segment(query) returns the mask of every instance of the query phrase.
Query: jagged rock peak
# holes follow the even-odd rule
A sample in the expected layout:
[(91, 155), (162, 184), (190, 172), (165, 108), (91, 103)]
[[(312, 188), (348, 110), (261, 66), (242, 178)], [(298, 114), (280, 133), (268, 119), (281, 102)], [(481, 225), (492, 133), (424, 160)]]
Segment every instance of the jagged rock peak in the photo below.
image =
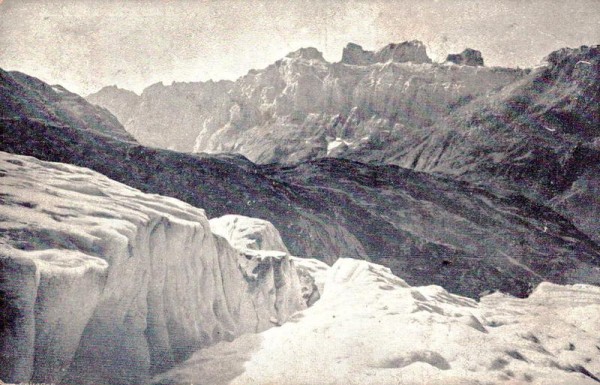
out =
[(418, 63), (431, 63), (432, 61), (427, 54), (425, 45), (421, 42), (417, 40), (403, 42), (399, 44), (391, 43), (376, 52), (364, 50), (361, 46), (350, 42), (344, 49), (342, 56), (342, 63), (353, 65), (367, 65), (375, 63), (381, 63), (391, 61), (399, 63), (407, 62)]
[(131, 91), (120, 87), (115, 84), (113, 85), (111, 85), (103, 87), (101, 90), (111, 90), (126, 91), (133, 92)]
[(578, 48), (563, 48), (549, 54), (545, 59), (551, 66), (565, 67), (569, 63), (573, 65), (577, 63), (588, 64), (586, 63), (598, 62), (600, 58), (600, 45), (588, 46), (585, 45)]
[(286, 57), (291, 58), (299, 59), (312, 60), (325, 61), (322, 52), (313, 47), (309, 47), (305, 48), (302, 48), (288, 54)]
[(446, 59), (447, 62), (449, 62), (460, 65), (475, 66), (484, 66), (484, 60), (480, 51), (469, 48), (467, 48), (459, 54), (449, 54)]
[(348, 43), (346, 47), (344, 48), (341, 62), (346, 64), (357, 65), (365, 65), (372, 64), (374, 60), (374, 53), (371, 51), (367, 51), (363, 49), (360, 45), (353, 43)]
[(417, 40), (409, 41), (398, 44), (390, 44), (375, 53), (375, 57), (378, 62), (385, 62), (391, 60), (395, 62), (431, 63), (432, 61), (427, 54), (425, 45), (421, 42)]

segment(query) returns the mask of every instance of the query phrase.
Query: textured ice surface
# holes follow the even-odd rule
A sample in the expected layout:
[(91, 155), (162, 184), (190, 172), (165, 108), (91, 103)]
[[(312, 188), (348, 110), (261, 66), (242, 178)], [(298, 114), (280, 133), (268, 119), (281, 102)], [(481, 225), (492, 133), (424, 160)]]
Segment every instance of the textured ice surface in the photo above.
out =
[(213, 235), (204, 211), (174, 199), (140, 192), (89, 170), (58, 163), (43, 162), (33, 158), (0, 153), (0, 305), (0, 379), (9, 382), (36, 382), (78, 384), (144, 384), (150, 376), (165, 370), (200, 348), (250, 332), (259, 332), (285, 321), (291, 314), (304, 307), (298, 273), (286, 255), (256, 257), (240, 253), (224, 239)]
[(542, 282), (529, 298), (520, 299), (497, 293), (486, 296), (479, 302), (451, 294), (438, 286), (411, 287), (384, 267), (359, 260), (340, 259), (329, 269), (322, 298), (313, 306), (297, 314), (284, 326), (230, 342), (223, 342), (194, 354), (191, 359), (155, 379), (156, 384), (202, 383), (247, 385), (254, 384), (403, 384), (538, 384), (557, 385), (596, 384), (600, 375), (600, 288), (587, 285), (562, 286)]
[(229, 241), (231, 245), (239, 249), (263, 250), (278, 251), (285, 253), (289, 253), (287, 248), (283, 242), (277, 229), (269, 221), (238, 215), (226, 215), (218, 218), (214, 218), (209, 221), (212, 232), (225, 238)]
[[(212, 231), (226, 239), (243, 254), (259, 259), (263, 257), (282, 257), (290, 255), (278, 231), (270, 222), (260, 219), (237, 215), (227, 215), (220, 217), (209, 220)], [(326, 273), (329, 268), (327, 264), (313, 258), (301, 258), (291, 256), (290, 258), (299, 276), (302, 295), (308, 306), (313, 304), (320, 298), (319, 294), (323, 292)]]

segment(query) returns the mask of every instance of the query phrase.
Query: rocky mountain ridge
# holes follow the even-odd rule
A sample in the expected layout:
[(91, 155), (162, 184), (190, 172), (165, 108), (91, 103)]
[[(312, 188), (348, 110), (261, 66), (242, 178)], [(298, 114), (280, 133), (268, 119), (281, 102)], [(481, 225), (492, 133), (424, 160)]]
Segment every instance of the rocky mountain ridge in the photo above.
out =
[(80, 96), (70, 92), (60, 85), (51, 86), (37, 79), (15, 71), (9, 72), (0, 69), (0, 101), (3, 120), (37, 120), (50, 123), (59, 126), (68, 126), (111, 136), (126, 141), (135, 141), (131, 135), (127, 132), (111, 112), (103, 108), (89, 104)]
[(600, 165), (600, 114), (600, 46), (584, 47), (575, 49), (562, 49), (547, 56), (548, 65), (540, 68), (488, 98), (476, 100), (458, 109), (444, 121), (423, 131), (421, 135), (410, 137), (397, 137), (388, 141), (385, 146), (369, 146), (350, 150), (344, 156), (364, 161), (390, 163), (470, 182), (496, 191), (508, 190), (525, 195), (543, 204), (555, 207), (564, 215), (578, 224), (579, 228), (600, 242), (600, 226), (596, 219), (600, 204), (597, 198), (600, 187), (599, 169)]
[[(162, 86), (163, 93), (148, 97), (155, 107), (135, 113), (135, 124), (163, 118), (162, 128), (146, 122), (136, 133), (136, 137), (154, 138), (147, 144), (189, 151), (240, 153), (259, 163), (277, 162), (287, 164), (328, 156), (378, 164), (392, 164), (466, 181), (497, 191), (501, 190), (524, 195), (540, 204), (553, 207), (596, 241), (600, 243), (600, 226), (595, 218), (600, 211), (600, 202), (595, 198), (600, 191), (600, 128), (600, 114), (597, 107), (600, 102), (600, 50), (598, 46), (561, 49), (548, 55), (545, 66), (524, 70), (482, 67), (483, 59), (480, 52), (470, 49), (449, 57), (447, 65), (432, 63), (424, 59), (425, 47), (417, 41), (389, 45), (376, 52), (366, 51), (356, 44), (347, 45), (340, 63), (327, 63), (315, 48), (302, 49), (262, 70), (254, 71), (214, 93), (213, 104), (201, 103), (192, 112), (182, 100), (195, 99), (194, 95), (183, 96), (173, 92), (176, 86)], [(200, 90), (204, 83), (190, 83), (187, 88)], [(182, 137), (184, 148), (174, 143), (175, 137)]]
[[(422, 42), (412, 41), (399, 44), (391, 44), (375, 52), (365, 51), (358, 45), (350, 44), (345, 48), (341, 62), (332, 64), (324, 60), (321, 53), (313, 48), (300, 49), (262, 70), (253, 70), (235, 82), (173, 84), (169, 86), (152, 86), (143, 92), (136, 109), (126, 114), (112, 109), (128, 130), (143, 144), (188, 152), (231, 152), (241, 154), (258, 163), (287, 163), (339, 153), (341, 147), (375, 141), (383, 142), (397, 130), (407, 135), (431, 125), (449, 114), (456, 107), (520, 79), (526, 72), (522, 70), (436, 64), (431, 62)], [(90, 101), (109, 108), (120, 99), (119, 93), (103, 91), (88, 97)]]
[(0, 120), (0, 150), (91, 168), (116, 180), (144, 191), (174, 197), (206, 210), (209, 218), (235, 213), (268, 220), (279, 230), (289, 250), (295, 255), (318, 258), (331, 264), (339, 257), (367, 258), (390, 267), (412, 284), (438, 283), (457, 293), (477, 298), (484, 290), (499, 289), (521, 296), (530, 292), (536, 283), (547, 280), (559, 283), (595, 282), (600, 253), (597, 243), (576, 229), (571, 222), (545, 206), (511, 192), (491, 192), (471, 185), (389, 165), (372, 165), (341, 159), (320, 159), (292, 166), (257, 165), (238, 155), (211, 156), (186, 154), (152, 148), (74, 127), (60, 126), (38, 120)]

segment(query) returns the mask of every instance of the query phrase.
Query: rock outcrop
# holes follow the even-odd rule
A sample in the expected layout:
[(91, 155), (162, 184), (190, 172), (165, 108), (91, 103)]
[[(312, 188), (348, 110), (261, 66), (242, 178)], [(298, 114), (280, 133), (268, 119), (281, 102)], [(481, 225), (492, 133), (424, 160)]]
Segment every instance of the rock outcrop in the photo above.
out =
[(427, 54), (425, 45), (421, 42), (414, 39), (413, 41), (409, 41), (398, 44), (389, 44), (378, 51), (374, 53), (375, 62), (384, 63), (390, 61), (400, 63), (413, 63), (417, 64), (428, 63), (432, 63), (432, 61)]
[(364, 50), (360, 45), (353, 43), (348, 43), (344, 49), (342, 55), (341, 63), (352, 65), (361, 65), (361, 66), (373, 64), (375, 60), (374, 59), (374, 52)]
[(261, 331), (284, 322), (290, 315), (306, 307), (295, 263), (285, 255), (263, 255), (256, 257), (241, 253), (221, 237), (213, 235), (204, 211), (174, 199), (144, 193), (111, 180), (95, 172), (69, 165), (43, 162), (33, 158), (0, 153), (1, 184), (0, 189), (0, 325), (0, 379), (9, 382), (34, 382), (76, 384), (145, 384), (150, 376), (161, 372), (187, 358), (195, 351), (223, 340), (231, 340), (244, 333)]
[(343, 51), (341, 63), (346, 64), (363, 66), (378, 63), (385, 63), (389, 61), (400, 63), (406, 63), (408, 62), (417, 64), (428, 63), (433, 63), (427, 54), (425, 45), (422, 42), (414, 40), (397, 44), (389, 44), (376, 52), (363, 50), (362, 46), (352, 43), (348, 44)]
[(154, 378), (153, 383), (163, 385), (204, 382), (216, 385), (262, 384), (275, 382), (293, 385), (325, 383), (334, 384), (460, 384), (597, 384), (600, 377), (600, 352), (597, 331), (600, 326), (600, 287), (584, 285), (562, 286), (542, 282), (527, 299), (519, 299), (500, 293), (486, 295), (478, 302), (452, 294), (438, 286), (411, 287), (384, 267), (363, 261), (341, 258), (329, 269), (322, 299), (312, 307), (297, 314), (284, 326), (228, 343), (224, 342), (194, 354), (192, 358), (166, 373)]
[(480, 51), (468, 48), (459, 54), (449, 54), (446, 59), (446, 61), (452, 63), (460, 65), (475, 66), (484, 66), (484, 61), (482, 55)]

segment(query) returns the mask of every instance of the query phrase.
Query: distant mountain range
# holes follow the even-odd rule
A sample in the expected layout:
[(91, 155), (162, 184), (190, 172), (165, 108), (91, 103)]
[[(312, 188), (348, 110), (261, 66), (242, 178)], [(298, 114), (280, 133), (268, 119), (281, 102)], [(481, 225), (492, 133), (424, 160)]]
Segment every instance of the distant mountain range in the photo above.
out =
[[(348, 44), (339, 63), (328, 63), (319, 51), (313, 48), (300, 49), (262, 70), (253, 70), (236, 81), (176, 83), (166, 87), (160, 82), (145, 89), (141, 96), (113, 87), (107, 87), (87, 97), (88, 101), (109, 109), (142, 144), (185, 152), (228, 152), (239, 153), (258, 163), (288, 163), (330, 155), (338, 156), (350, 148), (361, 148), (399, 136), (413, 135), (443, 119), (459, 106), (523, 78), (528, 71), (502, 68), (489, 68), (478, 66), (432, 63), (422, 42), (412, 41), (399, 44), (391, 44), (376, 52), (365, 51), (358, 45)], [(475, 55), (468, 54), (451, 56), (452, 61), (463, 63), (458, 58)]]
[[(497, 174), (465, 162), (468, 172), (460, 172), (461, 160), (449, 160), (445, 174), (434, 168), (443, 161), (426, 163), (425, 149), (411, 167), (431, 172), (424, 173), (381, 162), (395, 159), (387, 154), (394, 152), (402, 162), (427, 145), (431, 153), (443, 143), (433, 140), (434, 133), (444, 140), (452, 130), (440, 122), (458, 121), (472, 108), (486, 104), (472, 95), (487, 96), (486, 101), (502, 109), (506, 96), (521, 91), (545, 73), (571, 71), (582, 64), (568, 64), (582, 55), (592, 56), (585, 60), (597, 64), (597, 48), (568, 50), (553, 54), (550, 67), (532, 71), (428, 63), (418, 42), (411, 42), (370, 53), (349, 45), (345, 53), (345, 62), (328, 64), (315, 49), (302, 49), (263, 71), (252, 71), (238, 82), (156, 85), (146, 90), (138, 107), (155, 116), (151, 121), (158, 126), (171, 119), (170, 126), (147, 137), (125, 125), (140, 142), (182, 136), (182, 143), (215, 143), (212, 149), (233, 150), (224, 140), (256, 140), (262, 151), (282, 154), (274, 159), (284, 164), (255, 164), (239, 154), (206, 155), (185, 153), (147, 147), (134, 141), (112, 114), (61, 88), (49, 86), (20, 72), (1, 72), (0, 97), (4, 102), (0, 122), (0, 150), (90, 168), (145, 192), (171, 196), (205, 209), (209, 218), (231, 213), (266, 219), (275, 225), (292, 254), (318, 258), (331, 264), (339, 257), (358, 257), (386, 265), (413, 285), (437, 283), (453, 292), (477, 298), (484, 291), (500, 290), (523, 297), (540, 281), (600, 283), (600, 245), (577, 227), (595, 223), (593, 215), (584, 215), (578, 223), (574, 218), (577, 210), (598, 209), (592, 197), (596, 175), (593, 171), (594, 144), (572, 144), (576, 134), (564, 133), (556, 140), (563, 162), (558, 165), (574, 172), (557, 190), (543, 190), (554, 158), (535, 156), (521, 160), (536, 172), (511, 174), (512, 166)], [(135, 94), (112, 88), (102, 92), (123, 94), (120, 113), (134, 112), (127, 122), (138, 121)], [(192, 134), (177, 123), (206, 116), (206, 135)], [(390, 122), (408, 133), (403, 141), (382, 135)], [(555, 83), (547, 82), (535, 103), (566, 84), (559, 76)], [(370, 137), (361, 146), (334, 144), (369, 133)], [(573, 82), (573, 90), (598, 82), (585, 71), (580, 82)], [(185, 108), (211, 104), (228, 113), (213, 116), (211, 110)], [(523, 146), (552, 149), (523, 129), (532, 139)], [(489, 136), (490, 147), (502, 142), (505, 135)], [(255, 110), (252, 103), (270, 101), (269, 108)], [(479, 158), (504, 159), (481, 149)], [(331, 94), (311, 86), (329, 82)], [(299, 151), (281, 151), (280, 140)], [(464, 153), (478, 160), (464, 140)], [(176, 112), (181, 100), (188, 100), (183, 113)], [(584, 124), (593, 124), (594, 116), (582, 117)], [(337, 86), (355, 93), (333, 93)], [(560, 214), (549, 205), (556, 202), (555, 206), (572, 217)], [(260, 126), (246, 126), (253, 121), (271, 123)], [(592, 107), (575, 101), (572, 108)], [(373, 145), (372, 137), (380, 137), (379, 147)], [(454, 154), (452, 144), (443, 153)], [(164, 147), (182, 148), (175, 142)], [(181, 99), (168, 96), (179, 91)], [(328, 126), (331, 116), (339, 121)], [(519, 175), (529, 184), (519, 184)], [(592, 126), (586, 135), (595, 135)]]
[(431, 63), (421, 42), (413, 41), (387, 46), (376, 52), (366, 51), (356, 44), (347, 44), (340, 63), (328, 63), (315, 48), (297, 50), (263, 70), (253, 70), (235, 82), (175, 83), (169, 86), (158, 84), (148, 87), (141, 96), (113, 87), (103, 89), (86, 99), (112, 111), (141, 144), (187, 152), (220, 152), (241, 154), (255, 162), (288, 164), (325, 157), (344, 158), (372, 164), (392, 164), (469, 182), (487, 188), (523, 195), (564, 215), (595, 241), (600, 243), (600, 178), (600, 53), (598, 46), (564, 49), (551, 53), (546, 59), (547, 65), (532, 69), (484, 68), (481, 52), (469, 49), (458, 55), (450, 55), (445, 63)]
[(374, 53), (349, 43), (339, 63), (327, 63), (315, 48), (301, 49), (263, 70), (253, 71), (236, 81), (149, 86), (141, 96), (112, 86), (85, 98), (22, 73), (0, 71), (0, 382), (77, 384), (286, 383), (422, 383), (425, 377), (436, 383), (595, 383), (599, 382), (600, 218), (599, 47), (565, 49), (549, 54), (546, 66), (528, 70), (484, 67), (482, 53), (470, 49), (433, 64), (422, 43), (413, 41), (389, 45)]

